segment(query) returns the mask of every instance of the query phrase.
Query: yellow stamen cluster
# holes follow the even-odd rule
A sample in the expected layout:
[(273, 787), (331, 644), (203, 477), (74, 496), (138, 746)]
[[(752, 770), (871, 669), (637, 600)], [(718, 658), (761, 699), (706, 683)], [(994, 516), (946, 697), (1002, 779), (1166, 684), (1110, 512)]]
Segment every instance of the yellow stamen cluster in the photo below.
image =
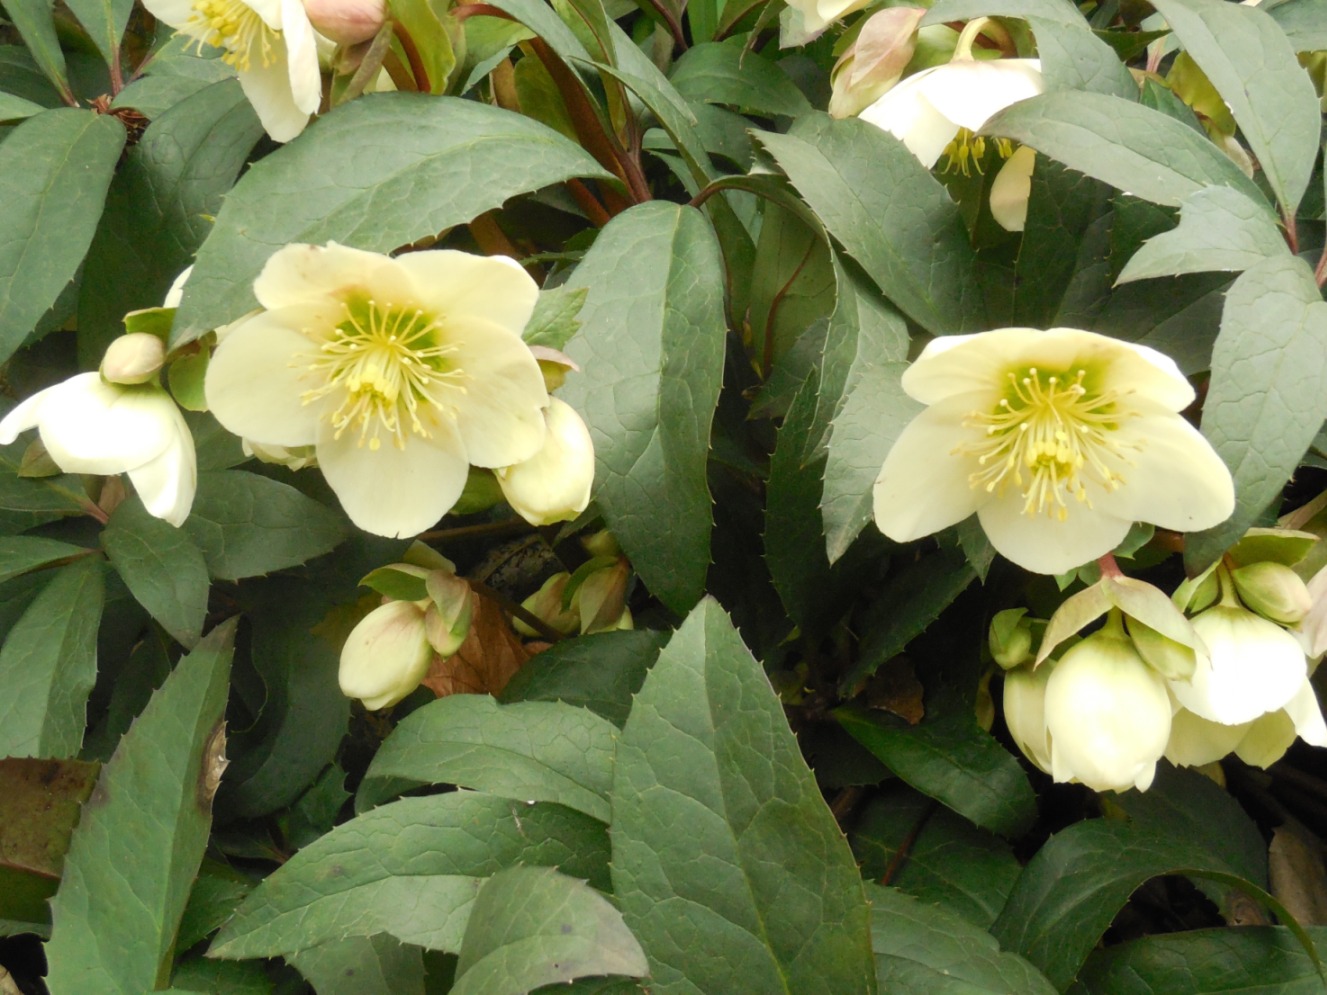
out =
[[(947, 173), (956, 171), (965, 176), (970, 176), (973, 169), (980, 175), (984, 175), (984, 159), (986, 151), (986, 138), (975, 134), (967, 128), (960, 128), (958, 132), (945, 148), (942, 153), (946, 160), (943, 172)], [(1003, 138), (993, 138), (992, 142), (998, 155), (1002, 160), (1012, 155), (1013, 148), (1010, 140)]]
[[(444, 326), (440, 319), (419, 309), (363, 299), (343, 304), (345, 320), (333, 327), (319, 347), (320, 354), (307, 363), (307, 374), (324, 382), (300, 395), (304, 405), (335, 393), (341, 393), (340, 405), (328, 416), (338, 439), (348, 429), (358, 429), (359, 443), (377, 451), (383, 431), (391, 437), (397, 448), (404, 448), (407, 431), (428, 439), (431, 435), (420, 415), (429, 409), (444, 415), (450, 410), (443, 400), (447, 390), (465, 391), (466, 373), (449, 365), (446, 357), (459, 349), (457, 344), (444, 341)], [(305, 334), (315, 338), (318, 334), (306, 328)]]
[(953, 450), (953, 454), (975, 456), (979, 469), (969, 475), (969, 486), (994, 493), (1013, 483), (1024, 499), (1023, 513), (1031, 517), (1042, 514), (1063, 521), (1068, 518), (1067, 496), (1092, 508), (1085, 483), (1090, 481), (1111, 492), (1123, 484), (1124, 479), (1109, 463), (1128, 463), (1127, 450), (1139, 448), (1139, 441), (1121, 441), (1118, 431), (1122, 414), (1119, 407), (1120, 393), (1112, 390), (1091, 393), (1084, 386), (1086, 371), (1080, 368), (1070, 377), (1028, 370), (1008, 373), (1008, 388), (993, 412), (974, 411), (963, 421), (964, 427), (980, 429), (979, 441), (967, 442)]
[(264, 68), (276, 62), (275, 40), (279, 33), (268, 27), (255, 10), (239, 0), (195, 0), (192, 14), (184, 29), (197, 40), (199, 48), (204, 44), (223, 49), (222, 60), (240, 71), (248, 71), (255, 57)]

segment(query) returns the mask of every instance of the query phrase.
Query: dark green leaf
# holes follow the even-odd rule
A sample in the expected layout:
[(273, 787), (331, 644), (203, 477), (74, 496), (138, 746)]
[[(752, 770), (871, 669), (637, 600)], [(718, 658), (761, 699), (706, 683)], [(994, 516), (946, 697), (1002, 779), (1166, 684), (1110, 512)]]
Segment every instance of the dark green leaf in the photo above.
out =
[(84, 27), (108, 66), (120, 67), (120, 44), (134, 6), (133, 0), (66, 0), (69, 9)]
[(103, 546), (111, 563), (139, 602), (181, 644), (191, 648), (200, 637), (207, 610), (209, 583), (207, 567), (202, 554), (185, 532), (147, 513), (138, 497), (123, 501), (116, 509), (102, 533)]
[(545, 984), (566, 983), (579, 977), (605, 975), (643, 976), (649, 971), (645, 955), (611, 902), (586, 884), (549, 868), (512, 867), (496, 873), (482, 886), (475, 900), (460, 952), (453, 995), (491, 995), (498, 992), (527, 992)]
[(539, 345), (561, 350), (580, 328), (579, 313), (584, 303), (587, 292), (584, 288), (562, 287), (541, 291), (534, 311), (521, 336), (529, 345)]
[(627, 922), (646, 951), (652, 970), (652, 992), (729, 991), (735, 977), (751, 992), (873, 992), (866, 908), (855, 864), (802, 756), (768, 680), (716, 603), (707, 599), (695, 609), (667, 646), (647, 678), (621, 736), (614, 770), (612, 835), (614, 891)]
[(321, 243), (332, 240), (366, 250), (385, 251), (468, 221), (518, 195), (577, 176), (600, 178), (608, 176), (581, 148), (529, 118), (478, 102), (408, 93), (370, 94), (332, 110), (303, 135), (253, 166), (227, 196), (212, 232), (201, 249), (173, 333), (178, 345), (242, 315), (254, 306), (252, 283), (271, 254), (286, 243)]
[(595, 443), (597, 470), (595, 497), (609, 525), (645, 584), (672, 610), (683, 612), (700, 597), (710, 557), (711, 503), (706, 477), (710, 427), (722, 379), (725, 329), (722, 263), (712, 230), (698, 211), (657, 201), (631, 208), (605, 227), (567, 285), (588, 288), (579, 332), (566, 347), (583, 372), (570, 377), (561, 395), (585, 417)]
[(1015, 104), (990, 119), (981, 131), (1014, 139), (1078, 171), (1101, 180), (1125, 192), (1156, 203), (1177, 206), (1188, 196), (1207, 185), (1231, 186), (1256, 203), (1263, 198), (1256, 185), (1204, 135), (1158, 111), (1117, 97), (1082, 91), (1054, 91)]
[(1026, 960), (1014, 953), (1002, 953), (993, 936), (941, 906), (928, 905), (897, 889), (868, 885), (867, 894), (872, 906), (872, 938), (879, 989), (897, 995), (1047, 995), (1058, 990)]
[(837, 121), (815, 113), (799, 119), (789, 135), (758, 131), (754, 137), (764, 146), (822, 222), (894, 304), (929, 331), (940, 334), (978, 329), (984, 322), (984, 310), (975, 273), (975, 259), (957, 207), (940, 185), (901, 142), (879, 128), (855, 119)]
[(502, 868), (518, 864), (559, 867), (566, 873), (589, 878), (597, 886), (606, 885), (608, 843), (602, 823), (558, 805), (518, 802), (465, 791), (397, 801), (372, 810), (340, 826), (302, 849), (254, 889), (216, 938), (210, 951), (213, 956), (240, 958), (285, 954), (343, 936), (388, 933), (407, 943), (454, 952), (459, 950), (472, 903), (483, 880)]
[(1036, 798), (1019, 762), (976, 723), (974, 716), (956, 711), (910, 726), (883, 715), (878, 716), (857, 709), (841, 708), (833, 715), (862, 744), (912, 787), (939, 801), (981, 827), (1012, 838), (1025, 832), (1036, 818)]
[(49, 539), (33, 536), (0, 537), (0, 582), (47, 565), (88, 555), (93, 552), (87, 548)]
[(211, 823), (212, 799), (225, 764), (224, 714), (235, 625), (220, 625), (177, 667), (124, 738), (103, 771), (72, 838), (61, 886), (52, 904), (52, 939), (46, 946), (51, 991), (138, 995), (151, 990), (166, 976), (177, 928), (206, 845)]
[(380, 747), (364, 776), (357, 805), (362, 810), (407, 787), (437, 783), (455, 784), (524, 802), (535, 801), (557, 802), (607, 823), (609, 816), (609, 794), (615, 728), (609, 721), (584, 708), (553, 702), (519, 702), (502, 706), (489, 696), (461, 694), (435, 700), (408, 715)]
[(1321, 388), (1327, 373), (1327, 308), (1308, 265), (1298, 257), (1271, 258), (1242, 274), (1229, 289), (1212, 360), (1212, 376), (1204, 408), (1201, 428), (1230, 468), (1235, 481), (1236, 511), (1226, 523), (1189, 537), (1185, 551), (1186, 566), (1195, 571), (1209, 564), (1245, 532), (1281, 491), (1327, 416), (1327, 394)]
[(233, 580), (295, 566), (334, 548), (348, 534), (343, 518), (288, 485), (252, 473), (230, 470), (200, 473), (194, 507), (183, 528), (203, 552), (211, 575), (218, 579)]
[(92, 240), (125, 135), (124, 127), (114, 118), (84, 110), (62, 109), (40, 113), (22, 122), (0, 144), (0, 361), (9, 358), (71, 283)]
[(8, 17), (20, 35), (32, 57), (46, 76), (69, 102), (72, 96), (67, 77), (65, 58), (57, 34), (53, 17), (53, 3), (48, 0), (6, 0), (5, 7)]
[(808, 100), (780, 67), (741, 43), (700, 43), (687, 50), (672, 67), (670, 81), (684, 98), (694, 103), (728, 104), (746, 113), (795, 117), (810, 110)]
[(72, 757), (78, 753), (84, 735), (87, 699), (96, 679), (96, 635), (102, 611), (104, 587), (101, 562), (85, 558), (58, 570), (10, 630), (0, 653), (0, 756)]
[(1153, 6), (1165, 19), (1187, 53), (1194, 59), (1230, 110), (1261, 169), (1287, 215), (1293, 217), (1308, 184), (1321, 143), (1322, 111), (1312, 83), (1297, 61), (1294, 50), (1273, 18), (1255, 7), (1214, 0), (1158, 0)]
[(47, 108), (41, 105), (9, 93), (0, 92), (0, 122), (9, 122), (21, 120), (40, 113)]

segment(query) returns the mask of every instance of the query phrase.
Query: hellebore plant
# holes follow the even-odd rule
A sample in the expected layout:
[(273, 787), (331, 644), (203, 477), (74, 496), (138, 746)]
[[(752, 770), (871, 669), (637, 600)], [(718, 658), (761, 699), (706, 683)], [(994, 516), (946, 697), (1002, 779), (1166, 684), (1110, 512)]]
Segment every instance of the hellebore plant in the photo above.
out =
[(539, 288), (513, 260), (448, 250), (416, 252), (395, 259), (334, 244), (325, 246), (290, 244), (273, 255), (254, 284), (255, 295), (264, 309), (230, 326), (220, 341), (207, 370), (206, 395), (211, 411), (226, 429), (262, 447), (314, 447), (318, 465), (352, 521), (366, 531), (385, 536), (411, 536), (431, 526), (455, 504), (465, 485), (470, 465), (489, 468), (509, 467), (535, 457), (545, 443), (548, 396), (537, 360), (519, 336), (534, 307)]
[(1081, 330), (1008, 328), (984, 333), (936, 338), (902, 376), (903, 390), (928, 407), (905, 428), (890, 450), (874, 486), (874, 516), (879, 529), (895, 541), (911, 541), (957, 523), (975, 512), (995, 550), (1034, 573), (1062, 573), (1113, 550), (1137, 520), (1187, 532), (1214, 526), (1229, 517), (1235, 505), (1230, 473), (1207, 441), (1178, 413), (1193, 400), (1194, 392), (1171, 359), (1152, 349)]

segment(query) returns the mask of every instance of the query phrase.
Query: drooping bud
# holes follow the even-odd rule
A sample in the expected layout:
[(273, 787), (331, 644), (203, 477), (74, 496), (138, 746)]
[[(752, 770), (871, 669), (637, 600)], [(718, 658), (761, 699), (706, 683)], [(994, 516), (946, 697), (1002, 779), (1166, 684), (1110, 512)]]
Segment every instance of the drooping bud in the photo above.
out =
[(1126, 626), (1135, 648), (1146, 663), (1164, 677), (1171, 680), (1187, 680), (1193, 673), (1197, 664), (1197, 654), (1192, 647), (1167, 637), (1156, 630), (1132, 617), (1126, 616)]
[(338, 677), (341, 690), (346, 696), (361, 699), (368, 710), (377, 710), (397, 703), (418, 687), (428, 671), (434, 653), (426, 636), (424, 610), (412, 602), (392, 601), (373, 610), (352, 630), (342, 649)]
[(1028, 759), (1046, 774), (1051, 772), (1051, 743), (1046, 724), (1045, 709), (1046, 685), (1055, 664), (1049, 661), (1034, 669), (1027, 667), (1018, 667), (1008, 671), (1004, 678), (1003, 702), (1006, 724), (1015, 743)]
[(897, 82), (912, 58), (915, 50), (917, 26), (926, 11), (922, 7), (889, 7), (874, 14), (864, 22), (856, 40), (840, 57), (831, 74), (832, 94), (827, 108), (832, 117), (841, 118), (853, 116), (872, 103)]
[(1027, 610), (1022, 607), (998, 612), (992, 619), (988, 634), (988, 643), (991, 654), (996, 663), (1005, 670), (1017, 667), (1031, 658), (1032, 648), (1032, 634), (1030, 621), (1024, 617)]
[(332, 41), (345, 46), (355, 45), (369, 40), (374, 37), (385, 22), (386, 16), (386, 0), (304, 0), (304, 8), (310, 22), (316, 31)]
[(584, 422), (573, 408), (556, 398), (551, 398), (545, 413), (547, 431), (542, 449), (528, 460), (496, 471), (498, 482), (507, 501), (522, 518), (534, 525), (546, 525), (574, 518), (588, 506), (595, 468), (593, 443)]
[(426, 579), (426, 587), (430, 601), (425, 614), (425, 624), (427, 639), (434, 650), (444, 658), (453, 655), (464, 641), (470, 630), (473, 613), (473, 595), (469, 583), (444, 568), (429, 573)]
[(1231, 574), (1239, 598), (1249, 608), (1272, 621), (1287, 625), (1299, 623), (1312, 608), (1312, 598), (1305, 583), (1289, 566), (1271, 561), (1263, 561), (1236, 568)]
[(146, 332), (125, 334), (114, 340), (107, 349), (101, 365), (101, 376), (109, 383), (128, 385), (142, 384), (152, 379), (163, 366), (165, 357), (165, 345), (160, 337)]
[[(549, 578), (536, 593), (525, 599), (521, 606), (557, 632), (570, 636), (579, 630), (579, 617), (575, 608), (563, 608), (563, 595), (571, 574), (564, 571)], [(537, 637), (542, 634), (517, 617), (513, 617), (513, 626), (521, 634), (527, 637)]]

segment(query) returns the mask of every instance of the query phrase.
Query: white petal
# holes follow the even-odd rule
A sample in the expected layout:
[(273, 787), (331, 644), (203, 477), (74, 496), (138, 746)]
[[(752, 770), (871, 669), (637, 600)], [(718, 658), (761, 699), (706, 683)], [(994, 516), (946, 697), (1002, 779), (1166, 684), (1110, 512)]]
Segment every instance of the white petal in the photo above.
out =
[(1045, 719), (1045, 688), (1054, 664), (1052, 660), (1033, 670), (1026, 667), (1018, 667), (1005, 673), (1003, 693), (1004, 714), (1009, 731), (1017, 746), (1032, 763), (1045, 772), (1051, 772), (1051, 742)]
[(318, 110), (322, 97), (322, 83), (317, 54), (314, 32), (300, 0), (280, 0), (281, 28), (287, 51), (288, 73), (288, 82), (296, 108), (310, 116)]
[(1120, 468), (1125, 481), (1117, 490), (1093, 499), (1102, 510), (1131, 521), (1146, 521), (1166, 528), (1186, 532), (1210, 528), (1226, 520), (1234, 510), (1235, 496), (1230, 472), (1207, 440), (1182, 417), (1163, 408), (1138, 401), (1139, 415), (1124, 421), (1118, 431), (1121, 439), (1137, 440), (1141, 448), (1128, 454), (1133, 465)]
[(21, 433), (36, 427), (39, 423), (41, 407), (53, 392), (58, 392), (60, 384), (40, 391), (16, 405), (0, 422), (0, 445), (11, 445)]
[(525, 520), (535, 525), (546, 525), (574, 518), (588, 506), (595, 472), (595, 462), (593, 444), (587, 428), (577, 412), (559, 398), (552, 398), (546, 411), (547, 431), (544, 444), (533, 458), (496, 472), (497, 479), (507, 501)]
[(1250, 724), (1246, 733), (1237, 745), (1234, 751), (1239, 758), (1250, 765), (1266, 768), (1281, 758), (1295, 741), (1296, 733), (1293, 722), (1283, 709), (1262, 716)]
[(1217, 605), (1193, 618), (1193, 627), (1209, 649), (1210, 658), (1199, 657), (1192, 680), (1171, 682), (1171, 692), (1183, 706), (1201, 717), (1226, 724), (1237, 724), (1250, 721), (1268, 712), (1282, 709), (1300, 690), (1307, 674), (1307, 665), (1302, 649), (1294, 637), (1280, 627), (1244, 609)]
[(316, 455), (323, 473), (352, 522), (369, 533), (391, 537), (411, 537), (434, 525), (456, 502), (464, 487), (469, 470), (460, 440), (445, 419), (436, 419), (428, 426), (433, 438), (427, 440), (415, 435), (407, 436), (405, 447), (398, 449), (388, 440), (376, 451), (360, 445), (350, 431), (337, 441), (329, 424), (320, 429)]
[(1284, 711), (1293, 723), (1297, 735), (1307, 743), (1314, 746), (1327, 746), (1327, 727), (1316, 692), (1310, 681), (1306, 679), (1300, 689), (1286, 705)]
[(448, 322), (448, 336), (456, 336), (456, 352), (449, 357), (466, 375), (465, 394), (448, 392), (446, 400), (455, 406), (457, 426), (468, 462), (481, 467), (505, 467), (533, 457), (543, 443), (545, 432), (544, 409), (549, 401), (541, 371), (529, 348), (515, 333), (482, 319)]
[(452, 250), (430, 250), (401, 255), (395, 262), (413, 278), (420, 303), (427, 308), (435, 308), (448, 317), (476, 317), (503, 327), (519, 336), (532, 314), (539, 292), (537, 284), (514, 260), (504, 256), (485, 257)]
[(1063, 573), (1100, 557), (1120, 544), (1132, 526), (1132, 521), (1118, 518), (1076, 503), (1071, 505), (1065, 522), (1043, 514), (1032, 516), (1023, 513), (1024, 499), (1012, 486), (1003, 495), (984, 504), (978, 511), (979, 520), (993, 547), (1006, 558), (1030, 571), (1046, 574)]
[(1045, 88), (1038, 60), (1016, 59), (982, 60), (958, 59), (940, 67), (926, 81), (921, 93), (939, 112), (957, 125), (974, 132), (979, 131), (989, 118), (1014, 103), (1041, 94)]
[(365, 294), (382, 302), (400, 302), (412, 300), (412, 285), (391, 258), (383, 254), (356, 249), (331, 242), (325, 246), (296, 243), (285, 246), (270, 257), (254, 284), (255, 297), (268, 309), (313, 303), (325, 306), (329, 300), (342, 301), (356, 293)]
[(145, 507), (151, 514), (177, 527), (181, 526), (188, 516), (196, 493), (197, 479), (195, 448), (187, 424), (179, 416), (177, 440), (156, 458), (141, 466), (128, 470), (128, 475)]
[(989, 195), (989, 207), (993, 217), (1004, 229), (1013, 232), (1022, 232), (1025, 228), (1032, 174), (1035, 166), (1035, 151), (1027, 146), (1020, 146), (1001, 167), (992, 183)]
[(376, 710), (398, 702), (417, 687), (426, 675), (433, 655), (427, 640), (423, 612), (412, 602), (393, 601), (374, 609), (352, 630), (343, 646), (337, 679), (345, 696), (362, 699), (367, 709)]
[(156, 457), (175, 441), (178, 413), (172, 400), (159, 388), (106, 385), (95, 372), (70, 378), (44, 400), (40, 410), (39, 428), (42, 439), (52, 459), (67, 473), (115, 474), (140, 466)]
[(1200, 717), (1182, 707), (1172, 717), (1171, 734), (1165, 752), (1166, 759), (1178, 766), (1201, 766), (1217, 761), (1233, 751), (1251, 728), (1252, 723), (1229, 725), (1214, 722)]
[(962, 419), (972, 411), (974, 403), (971, 397), (957, 397), (929, 407), (906, 426), (889, 452), (873, 487), (873, 510), (876, 523), (883, 533), (898, 542), (906, 542), (931, 534), (968, 517), (989, 497), (984, 491), (970, 487), (968, 478), (974, 468), (972, 458), (955, 454), (951, 451), (972, 433), (962, 425)]
[(178, 31), (183, 31), (185, 26), (194, 15), (193, 0), (148, 0), (144, 0), (144, 7), (158, 20), (163, 22)]
[(925, 70), (905, 79), (860, 113), (859, 117), (899, 138), (927, 169), (933, 166), (945, 148), (958, 133), (959, 125), (939, 112), (924, 96), (924, 89), (928, 81), (942, 66)]
[(233, 326), (213, 354), (206, 373), (205, 393), (210, 411), (229, 432), (264, 444), (286, 446), (310, 445), (316, 441), (319, 414), (326, 409), (318, 403), (302, 404), (301, 393), (317, 385), (312, 380), (300, 378), (314, 349), (307, 338), (264, 312)]
[(265, 64), (261, 58), (252, 59), (248, 68), (237, 73), (241, 88), (254, 109), (265, 130), (274, 141), (287, 142), (298, 136), (307, 125), (311, 112), (303, 109), (296, 103), (291, 87), (290, 78), (291, 73), (285, 43), (277, 39), (273, 43), (273, 62)]

